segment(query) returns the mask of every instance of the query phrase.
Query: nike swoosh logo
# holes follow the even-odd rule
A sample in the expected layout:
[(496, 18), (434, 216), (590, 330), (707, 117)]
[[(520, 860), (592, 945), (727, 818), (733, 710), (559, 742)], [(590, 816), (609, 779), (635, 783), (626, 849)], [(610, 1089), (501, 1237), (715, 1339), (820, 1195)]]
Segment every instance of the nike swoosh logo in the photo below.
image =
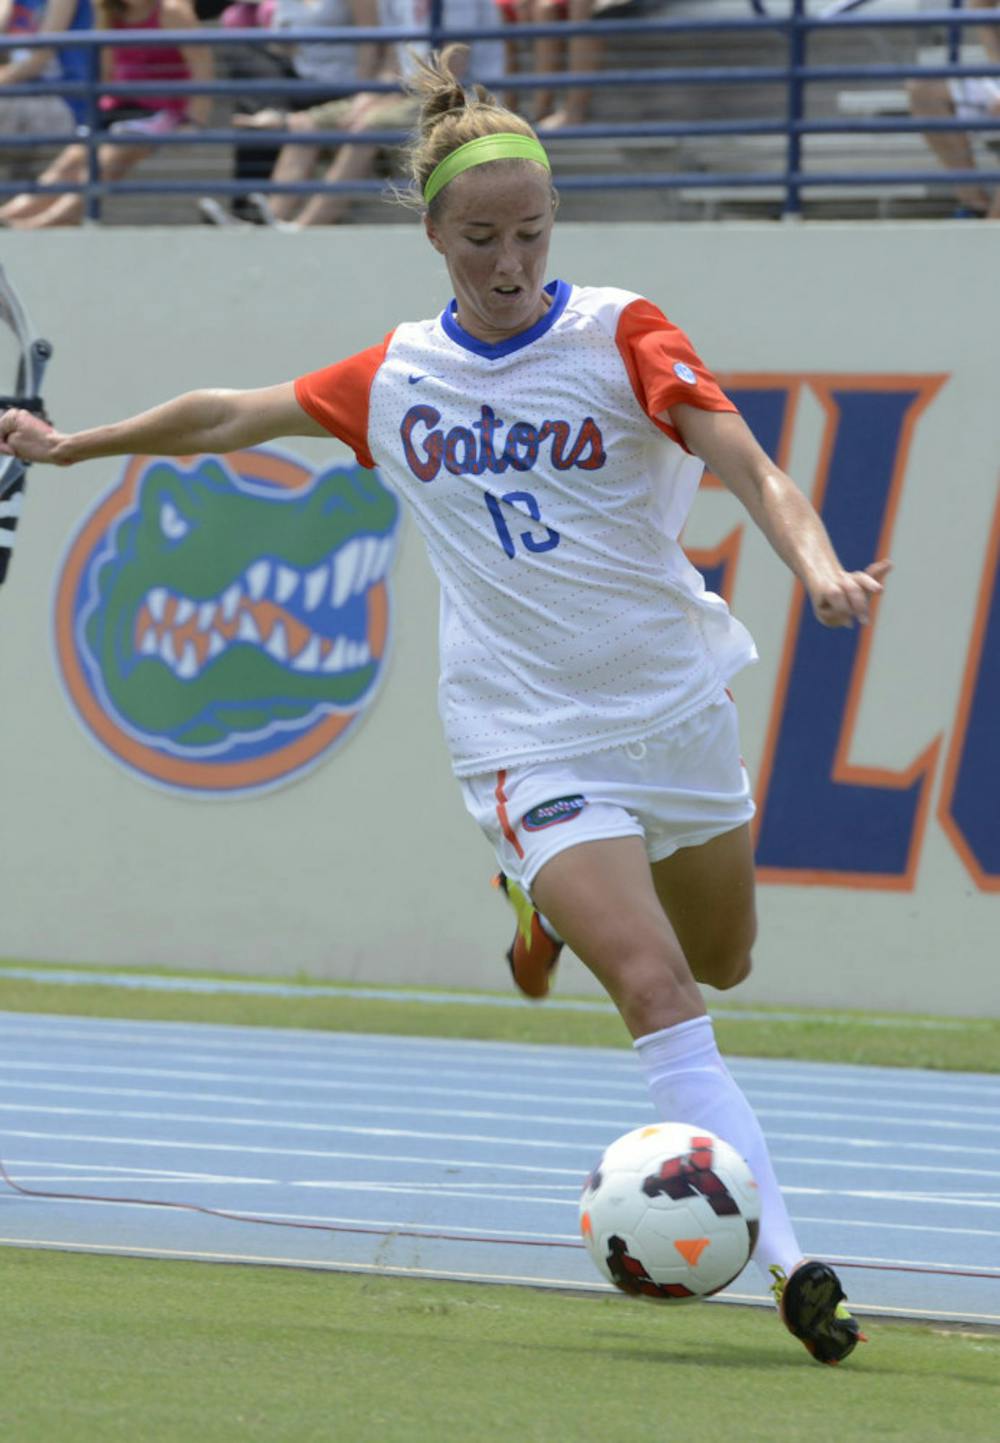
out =
[(425, 379), (429, 378), (426, 373), (414, 375), (412, 374), (408, 376), (409, 384), (414, 385)]

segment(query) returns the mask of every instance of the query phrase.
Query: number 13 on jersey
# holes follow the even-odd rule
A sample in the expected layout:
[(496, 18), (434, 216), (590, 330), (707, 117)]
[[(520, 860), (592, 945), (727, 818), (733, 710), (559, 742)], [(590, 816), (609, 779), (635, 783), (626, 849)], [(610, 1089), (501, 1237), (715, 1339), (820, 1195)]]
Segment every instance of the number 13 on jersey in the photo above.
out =
[[(518, 490), (505, 493), (499, 498), (488, 491), (483, 494), (502, 547), (509, 558), (514, 559), (517, 553), (517, 541), (529, 552), (539, 553), (553, 550), (560, 543), (560, 534), (552, 528), (542, 523), (537, 498), (528, 491)], [(538, 538), (529, 530), (520, 531), (516, 538), (512, 535), (502, 508), (504, 504), (526, 511), (531, 520), (544, 526), (545, 537)]]

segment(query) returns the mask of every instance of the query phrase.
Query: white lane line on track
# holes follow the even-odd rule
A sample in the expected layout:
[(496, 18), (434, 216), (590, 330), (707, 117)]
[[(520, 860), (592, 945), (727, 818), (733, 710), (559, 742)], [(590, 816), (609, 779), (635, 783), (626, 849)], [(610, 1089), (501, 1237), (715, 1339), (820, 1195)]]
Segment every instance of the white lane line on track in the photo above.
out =
[[(485, 1069), (498, 1081), (494, 1092), (505, 1093), (535, 1073), (534, 1092), (564, 1089), (570, 1098), (599, 1084), (603, 1092), (631, 1097), (643, 1091), (642, 1079), (634, 1062), (609, 1077), (599, 1058), (575, 1071), (566, 1065), (513, 1065), (509, 1076), (488, 1056), (471, 1068), (450, 1066), (451, 1059), (428, 1059), (412, 1066), (386, 1060), (386, 1050), (373, 1054), (372, 1063), (334, 1057), (316, 1060), (282, 1057), (282, 1086), (349, 1086), (352, 1078), (371, 1079), (373, 1062), (378, 1066), (378, 1088), (421, 1086), (430, 1075), (465, 1090), (480, 1083)], [(89, 1056), (79, 1063), (53, 1062), (53, 1071), (85, 1073), (98, 1069), (106, 1075), (155, 1076), (204, 1081), (224, 1081), (232, 1076), (232, 1059), (220, 1053), (189, 1053), (173, 1055), (168, 1061), (204, 1064), (200, 1066), (170, 1067), (151, 1066), (155, 1050), (142, 1046), (143, 1065), (97, 1063)], [(845, 1107), (873, 1101), (896, 1106), (895, 1090), (901, 1089), (911, 1096), (931, 1092), (924, 1105), (931, 1111), (939, 1101), (943, 1110), (968, 1111), (960, 1102), (951, 1107), (941, 1101), (943, 1095), (961, 1097), (967, 1090), (980, 1099), (970, 1108), (1000, 1111), (1000, 1086), (990, 1091), (991, 1076), (983, 1075), (982, 1080), (950, 1087), (936, 1080), (922, 1089), (918, 1076), (906, 1082), (894, 1076), (873, 1078), (855, 1084), (865, 1090), (862, 1099), (844, 1098)], [(774, 1095), (786, 1099), (791, 1092), (805, 1100), (815, 1093), (817, 1102), (826, 1103), (832, 1088), (849, 1088), (855, 1085), (853, 1078), (773, 1074), (773, 1080), (781, 1085), (777, 1094), (764, 1094), (755, 1075), (745, 1075), (739, 1059), (727, 1058), (727, 1063), (749, 1096)], [(38, 1060), (37, 1049), (32, 1059), (5, 1059), (5, 1066), (25, 1071), (47, 1068), (47, 1059)], [(263, 1059), (261, 1065), (273, 1066), (270, 1059)]]
[[(159, 1024), (156, 1028), (185, 1028), (181, 1036), (169, 1037), (159, 1030), (127, 1034), (117, 1031), (106, 1035), (96, 1028), (37, 1034), (41, 1039), (75, 1037), (95, 1043), (118, 1041), (129, 1047), (137, 1041), (154, 1046), (158, 1043), (171, 1047), (204, 1047), (210, 1033), (215, 1056), (197, 1051), (193, 1059), (228, 1064), (234, 1051), (255, 1055), (278, 1052), (291, 1066), (305, 1069), (342, 1067), (345, 1058), (360, 1059), (371, 1057), (384, 1064), (390, 1044), (385, 1037), (362, 1034), (326, 1034), (278, 1029), (232, 1028), (220, 1038), (211, 1024)], [(638, 1073), (632, 1053), (608, 1048), (558, 1048), (559, 1057), (545, 1056), (546, 1044), (508, 1044), (459, 1039), (447, 1040), (392, 1036), (391, 1049), (396, 1058), (402, 1050), (419, 1054), (421, 1064), (429, 1060), (471, 1064), (455, 1075), (477, 1079), (486, 1060), (492, 1069), (506, 1061), (519, 1072), (527, 1066), (546, 1073), (556, 1072), (571, 1080), (593, 1081), (595, 1069), (623, 1074), (627, 1082)], [(784, 1088), (791, 1078), (797, 1085), (827, 1088), (831, 1078), (839, 1085), (871, 1090), (872, 1084), (911, 1092), (926, 1089), (937, 1095), (967, 1091), (1000, 1095), (1000, 1079), (992, 1074), (957, 1074), (821, 1063), (775, 1063), (761, 1059), (732, 1058), (730, 1064), (751, 1078), (772, 1079)], [(391, 1075), (425, 1075), (425, 1066), (406, 1068), (393, 1063), (388, 1070)], [(6, 1014), (12, 1018), (31, 1014)]]
[[(245, 1144), (232, 1144), (151, 1138), (133, 1138), (110, 1135), (48, 1132), (5, 1127), (3, 1135), (30, 1140), (61, 1141), (75, 1144), (86, 1143), (124, 1147), (143, 1147), (161, 1150), (170, 1149), (192, 1152), (218, 1152), (260, 1156), (305, 1157), (316, 1159), (376, 1161), (373, 1154), (343, 1150), (295, 1148)], [(416, 1166), (451, 1167), (466, 1170), (475, 1169), (570, 1177), (582, 1182), (586, 1168), (554, 1168), (537, 1164), (471, 1160), (465, 1157), (447, 1158), (393, 1154), (391, 1160), (396, 1163)]]
[[(335, 1215), (318, 1215), (284, 1211), (277, 1212), (226, 1206), (223, 1217), (215, 1217), (215, 1221), (253, 1225), (259, 1220), (275, 1225), (286, 1224), (291, 1232), (297, 1225), (309, 1224), (316, 1229), (329, 1228), (330, 1232), (360, 1230), (362, 1235), (369, 1233), (384, 1233), (389, 1240), (396, 1240), (400, 1231), (420, 1233), (418, 1238), (398, 1238), (400, 1242), (424, 1241), (469, 1244), (515, 1246), (519, 1241), (532, 1248), (544, 1243), (563, 1249), (584, 1250), (584, 1244), (577, 1233), (534, 1232), (522, 1229), (510, 1230), (473, 1228), (458, 1224)], [(102, 1199), (81, 1197), (70, 1199), (34, 1199), (40, 1203), (63, 1206), (67, 1203), (88, 1208), (105, 1207), (120, 1211), (147, 1210), (155, 1204), (138, 1199)], [(447, 1238), (435, 1236), (447, 1232)], [(210, 1210), (206, 1215), (212, 1221)]]
[[(36, 1041), (51, 1039), (128, 1046), (138, 1042), (165, 1050), (214, 1048), (217, 1053), (257, 1056), (276, 1053), (296, 1063), (318, 1057), (326, 1063), (341, 1058), (386, 1057), (386, 1038), (378, 1034), (323, 1032), (303, 1029), (257, 1028), (206, 1024), (168, 1023), (142, 1024), (101, 1019), (89, 1024), (16, 1013), (0, 1015), (0, 1034)], [(560, 1047), (558, 1058), (546, 1057), (546, 1044), (392, 1036), (392, 1054), (465, 1063), (488, 1058), (491, 1066), (506, 1064), (561, 1070), (570, 1063), (589, 1068), (597, 1058), (603, 1068), (634, 1072), (635, 1064), (631, 1052), (623, 1048)], [(737, 1058), (739, 1065), (759, 1076), (783, 1083), (790, 1070), (804, 1079), (842, 1076), (847, 1085), (868, 1086), (870, 1078), (891, 1078), (896, 1069), (833, 1063), (777, 1063), (769, 1059)], [(906, 1068), (906, 1079), (895, 1084), (908, 1089), (912, 1082), (932, 1090), (974, 1089), (984, 1084), (1000, 1088), (1000, 1080), (995, 1074), (955, 1073)]]
[[(271, 1093), (257, 1098), (242, 1091), (238, 1094), (193, 1092), (185, 1088), (155, 1090), (132, 1087), (99, 1087), (70, 1083), (25, 1081), (5, 1074), (28, 1073), (154, 1077), (184, 1081), (220, 1081), (261, 1085), (260, 1073), (235, 1074), (231, 1072), (199, 1073), (142, 1067), (51, 1063), (42, 1061), (16, 1062), (0, 1062), (0, 1080), (10, 1089), (129, 1096), (185, 1099), (193, 1101), (241, 1102), (256, 1106), (309, 1106), (291, 1099), (283, 1100)], [(342, 1092), (359, 1092), (372, 1110), (423, 1111), (393, 1103), (376, 1104), (369, 1101), (373, 1094), (402, 1092), (408, 1099), (419, 1094), (454, 1098), (455, 1088), (407, 1083), (404, 1090), (387, 1083), (267, 1077), (267, 1088), (295, 1088), (308, 1090), (312, 1099), (318, 1091), (335, 1095)], [(902, 1124), (915, 1126), (929, 1122), (933, 1112), (953, 1112), (985, 1120), (958, 1125), (978, 1131), (995, 1119), (1000, 1132), (1000, 1107), (954, 1104), (941, 1104), (893, 1099), (894, 1120), (898, 1111), (910, 1109), (920, 1112), (919, 1120), (900, 1119)], [(846, 1110), (817, 1113), (811, 1104), (784, 1110), (790, 1116), (835, 1118), (850, 1117), (862, 1121), (885, 1121), (857, 1111), (858, 1100), (824, 1094), (824, 1105), (843, 1103)], [(576, 1091), (562, 1098), (546, 1088), (543, 1099), (546, 1106), (563, 1104), (574, 1109), (621, 1108), (622, 1100), (582, 1094)], [(462, 1088), (463, 1099), (539, 1103), (539, 1092)], [(747, 1088), (750, 1098), (788, 1100), (788, 1091), (773, 1092)], [(638, 1080), (633, 1091), (637, 1102), (649, 1107), (647, 1092)], [(885, 1099), (865, 1098), (872, 1106), (885, 1105)], [(482, 1112), (465, 1115), (505, 1116), (510, 1114)], [(360, 1105), (336, 1099), (337, 1107)], [(560, 1115), (552, 1121), (573, 1121)], [(771, 1109), (771, 1115), (782, 1115)]]
[[(25, 1187), (67, 1190), (71, 1191), (81, 1183), (98, 1184), (105, 1188), (112, 1186), (117, 1188), (124, 1184), (135, 1185), (148, 1184), (158, 1189), (174, 1186), (190, 1189), (194, 1186), (254, 1186), (263, 1187), (277, 1185), (273, 1181), (259, 1178), (213, 1178), (208, 1185), (200, 1179), (187, 1179), (175, 1177), (151, 1178), (146, 1170), (138, 1175), (124, 1170), (110, 1178), (106, 1172), (97, 1174), (33, 1173), (19, 1170), (14, 1180)], [(86, 1200), (69, 1198), (68, 1200)]]
[[(577, 1152), (590, 1163), (600, 1155), (611, 1138), (596, 1134), (593, 1140), (568, 1141), (560, 1138), (527, 1138), (490, 1134), (308, 1122), (258, 1117), (248, 1118), (126, 1109), (107, 1109), (8, 1104), (0, 1104), (0, 1112), (71, 1118), (75, 1117), (162, 1123), (180, 1123), (234, 1129), (256, 1129), (437, 1142), (443, 1141), (467, 1145)], [(766, 1129), (771, 1143), (783, 1141), (805, 1141), (865, 1148), (885, 1146), (885, 1141), (832, 1136), (825, 1134), (789, 1134)], [(922, 1142), (911, 1146), (919, 1147), (920, 1154), (965, 1151), (952, 1145)], [(914, 1170), (914, 1165), (893, 1163), (880, 1157), (870, 1164), (888, 1169)], [(951, 1171), (958, 1175), (963, 1169), (952, 1167)], [(965, 1169), (975, 1176), (979, 1169)], [(831, 1159), (830, 1165), (836, 1167), (839, 1161)], [(986, 1149), (976, 1148), (980, 1156)]]
[(39, 1181), (39, 1177), (32, 1173), (30, 1169), (41, 1169), (54, 1176), (56, 1172), (64, 1183), (69, 1184), (84, 1180), (82, 1174), (89, 1174), (87, 1180), (116, 1186), (123, 1180), (159, 1185), (176, 1184), (184, 1186), (201, 1185), (255, 1185), (268, 1186), (281, 1183), (281, 1179), (198, 1171), (101, 1164), (92, 1162), (77, 1163), (60, 1158), (52, 1160), (33, 1159), (27, 1160), (7, 1156), (2, 1160), (15, 1181), (26, 1184)]
[[(100, 1135), (48, 1133), (11, 1128), (6, 1135), (35, 1140), (58, 1139), (76, 1144), (91, 1142), (116, 1146), (235, 1153), (247, 1155), (288, 1156), (348, 1160), (374, 1161), (372, 1154), (318, 1149), (294, 1149), (269, 1146), (224, 1144), (216, 1142), (167, 1141), (153, 1138), (126, 1138)], [(925, 1205), (930, 1203), (944, 1207), (1000, 1207), (1000, 1196), (995, 1202), (953, 1193), (941, 1195), (853, 1189), (783, 1186), (785, 1195), (849, 1198)], [(466, 1158), (450, 1159), (394, 1155), (392, 1160), (396, 1165), (446, 1167), (455, 1167), (461, 1169), (528, 1173), (534, 1176), (566, 1176), (582, 1181), (583, 1171), (577, 1168), (554, 1168), (547, 1166), (489, 1161), (471, 1161)]]
[[(117, 1185), (123, 1180), (189, 1186), (196, 1184), (283, 1186), (334, 1192), (392, 1194), (404, 1197), (423, 1195), (429, 1199), (450, 1198), (476, 1202), (528, 1204), (546, 1207), (578, 1208), (579, 1183), (541, 1184), (548, 1194), (557, 1191), (572, 1193), (570, 1198), (532, 1195), (526, 1190), (538, 1191), (538, 1184), (526, 1182), (427, 1182), (413, 1181), (301, 1179), (224, 1177), (211, 1174), (169, 1175), (158, 1178), (148, 1176), (150, 1170), (134, 1170), (144, 1174), (135, 1178), (95, 1177), (94, 1181)], [(928, 1223), (881, 1222), (866, 1218), (826, 1217), (794, 1213), (792, 1219), (795, 1224), (878, 1229), (925, 1234), (940, 1234), (952, 1237), (1000, 1237), (1000, 1230), (937, 1225)], [(41, 1179), (20, 1170), (41, 1165), (37, 1161), (7, 1160), (19, 1169), (14, 1180), (28, 1184)], [(785, 1188), (787, 1194), (829, 1195), (823, 1190)], [(70, 1186), (82, 1180), (75, 1173), (51, 1178)], [(84, 1164), (63, 1163), (64, 1167), (84, 1167)]]
[(1000, 1238), (1000, 1229), (947, 1226), (927, 1222), (915, 1223), (903, 1223), (895, 1220), (879, 1221), (868, 1217), (856, 1218), (834, 1217), (794, 1213), (792, 1219), (796, 1225), (804, 1226), (815, 1223), (824, 1225), (927, 1234), (939, 1234), (958, 1237)]
[[(936, 1260), (900, 1258), (854, 1254), (840, 1255), (831, 1253), (823, 1256), (832, 1264), (870, 1265), (874, 1267), (901, 1268), (914, 1268), (922, 1271), (929, 1270), (945, 1278), (953, 1271), (970, 1271), (970, 1265), (966, 1263)], [(1000, 1280), (1000, 1267), (976, 1262), (974, 1272), (989, 1275), (981, 1281), (990, 1281), (995, 1277)]]
[[(567, 1072), (535, 1078), (531, 1091), (525, 1092), (525, 1069), (509, 1080), (490, 1070), (498, 1082), (489, 1090), (471, 1086), (482, 1082), (485, 1063), (471, 1072), (443, 1067), (379, 1067), (378, 1080), (372, 1080), (372, 1066), (316, 1063), (300, 1069), (297, 1077), (286, 1071), (272, 1079), (275, 1086), (333, 1093), (344, 1089), (415, 1093), (474, 1094), (535, 1101), (542, 1095), (546, 1100), (573, 1106), (591, 1097), (594, 1108), (634, 1105), (648, 1096), (637, 1071), (619, 1081), (605, 1078), (597, 1066), (582, 1071), (577, 1078)], [(844, 1112), (830, 1111), (831, 1087), (814, 1080), (816, 1096), (789, 1077), (778, 1093), (765, 1093), (746, 1077), (728, 1061), (746, 1095), (763, 1111), (757, 1100), (794, 1098), (800, 1105), (791, 1113), (822, 1117), (849, 1115), (882, 1122), (886, 1118), (858, 1108), (891, 1107), (894, 1111), (890, 1120), (917, 1127), (925, 1121), (943, 1126), (949, 1119), (933, 1118), (934, 1113), (947, 1112), (1000, 1121), (1000, 1092), (995, 1107), (983, 1101), (982, 1088), (974, 1089), (980, 1101), (969, 1106), (940, 1102), (941, 1089), (936, 1087), (934, 1100), (919, 1099), (919, 1088), (909, 1087), (919, 1100), (897, 1099), (881, 1082), (868, 1084), (864, 1098), (836, 1097)], [(144, 1064), (115, 1065), (88, 1059), (79, 1063), (5, 1059), (4, 1066), (10, 1072), (169, 1079), (184, 1082), (229, 1082), (241, 1080), (224, 1058), (213, 1057), (214, 1069), (150, 1067), (148, 1049), (143, 1052)], [(900, 1118), (899, 1111), (914, 1109), (922, 1115), (916, 1119)], [(245, 1078), (259, 1085), (262, 1076), (259, 1069)], [(954, 1123), (955, 1127), (975, 1128), (982, 1122)], [(591, 1095), (596, 1086), (601, 1088), (601, 1096)], [(436, 1081), (426, 1082), (429, 1073)]]
[[(380, 1104), (365, 1099), (354, 1101), (279, 1099), (238, 1094), (193, 1092), (185, 1090), (72, 1086), (72, 1096), (90, 1095), (97, 1097), (169, 1100), (180, 1104), (211, 1103), (261, 1110), (255, 1117), (229, 1119), (235, 1123), (283, 1126), (296, 1124), (264, 1116), (266, 1109), (298, 1110), (319, 1119), (327, 1109), (339, 1116), (349, 1115), (462, 1119), (591, 1129), (598, 1125), (595, 1118), (536, 1111), (524, 1112)], [(655, 1119), (648, 1098), (642, 1098), (642, 1116), (637, 1112), (599, 1119), (601, 1126), (614, 1127), (623, 1132)], [(64, 1083), (5, 1083), (6, 1095), (24, 1092), (64, 1095), (68, 1089)], [(812, 1119), (821, 1116), (809, 1110), (758, 1110), (758, 1117), (800, 1117)], [(32, 1112), (54, 1110), (38, 1104), (8, 1102), (0, 1110)], [(849, 1120), (862, 1125), (871, 1122), (882, 1123), (886, 1120), (833, 1114), (826, 1115), (829, 1121)], [(971, 1128), (981, 1137), (990, 1135), (983, 1125), (959, 1124), (954, 1127), (946, 1120), (938, 1125), (953, 1130)], [(893, 1145), (926, 1150), (923, 1141), (909, 1143), (893, 1138)], [(129, 1116), (141, 1114), (95, 1109), (92, 1115)], [(977, 1155), (1000, 1156), (1000, 1148), (976, 1147)], [(879, 1137), (864, 1141), (863, 1145), (883, 1148), (886, 1139)], [(962, 1144), (955, 1144), (949, 1150), (967, 1152)], [(180, 1114), (160, 1113), (156, 1115), (177, 1118)], [(590, 1108), (586, 1100), (580, 1099), (580, 1108)], [(924, 1127), (935, 1125), (928, 1119), (923, 1120)], [(825, 1135), (799, 1134), (800, 1138)], [(1000, 1144), (1000, 1125), (996, 1137)], [(771, 1136), (779, 1135), (768, 1129)]]
[[(821, 1167), (828, 1170), (833, 1170), (843, 1167), (871, 1172), (926, 1173), (926, 1163), (903, 1163), (881, 1157), (873, 1160), (845, 1157), (840, 1152), (836, 1156), (806, 1157), (795, 1154), (775, 1153), (772, 1148), (771, 1157), (775, 1165), (802, 1167)], [(455, 1111), (427, 1112), (416, 1108), (387, 1108), (393, 1114), (414, 1111), (422, 1117), (426, 1115), (445, 1117), (481, 1117), (485, 1115), (494, 1115), (504, 1121), (554, 1121), (564, 1127), (568, 1121), (575, 1127), (593, 1127), (592, 1121), (565, 1120), (561, 1118), (543, 1118), (521, 1117), (510, 1114), (480, 1114)], [(964, 1167), (949, 1165), (947, 1174), (952, 1177), (980, 1177), (985, 1180), (1000, 1176), (1000, 1169), (985, 1169), (981, 1167)], [(213, 1094), (184, 1094), (183, 1101), (221, 1101), (246, 1102), (245, 1098), (221, 1098)], [(849, 1139), (854, 1147), (866, 1147), (872, 1149), (885, 1146), (885, 1139)], [(280, 1123), (272, 1124), (270, 1118), (236, 1118), (242, 1126), (250, 1126), (256, 1121), (260, 1127), (284, 1126)], [(121, 1089), (125, 1095), (142, 1095), (146, 1097), (176, 1097), (172, 1092), (143, 1092), (135, 1094), (127, 1089)], [(8, 1104), (11, 1111), (40, 1111), (59, 1114), (58, 1108), (18, 1108), (13, 1104)], [(114, 1088), (77, 1088), (78, 1092), (119, 1092)], [(907, 1146), (925, 1153), (925, 1144), (903, 1143), (892, 1146)], [(120, 1114), (109, 1111), (95, 1110), (95, 1114), (104, 1117), (116, 1117)], [(777, 1141), (786, 1135), (769, 1130), (769, 1139)], [(170, 1113), (142, 1114), (159, 1118), (170, 1118)], [(378, 1128), (362, 1128), (362, 1131), (371, 1131), (373, 1137), (378, 1135)], [(334, 1130), (326, 1124), (312, 1124), (319, 1130), (326, 1128)], [(469, 1135), (460, 1133), (446, 1135), (458, 1139)], [(638, 1123), (638, 1118), (629, 1118), (629, 1123)], [(518, 1139), (505, 1139), (510, 1143), (517, 1143)], [(977, 1155), (983, 1153), (983, 1149), (977, 1149)], [(302, 1107), (306, 1109), (310, 1105), (302, 1103)], [(288, 1123), (288, 1127), (295, 1127), (295, 1123)], [(44, 1084), (32, 1084), (42, 1088)], [(74, 1116), (76, 1110), (68, 1110)], [(820, 1140), (831, 1141), (820, 1136)]]
[[(165, 1047), (208, 1044), (234, 1050), (278, 1050), (299, 1053), (304, 1048), (329, 1050), (332, 1046), (360, 1054), (383, 1044), (385, 1035), (379, 1032), (338, 1032), (322, 1029), (216, 1023), (103, 1018), (84, 1019), (53, 1015), (0, 1011), (0, 1035), (23, 1036), (59, 1036), (88, 1039), (96, 1035), (108, 1042), (142, 1036), (146, 1041), (160, 1041)], [(401, 1051), (425, 1054), (430, 1050), (445, 1051), (456, 1057), (488, 1051), (494, 1056), (529, 1057), (544, 1052), (547, 1044), (392, 1034)], [(596, 1048), (573, 1046), (566, 1050), (580, 1056), (596, 1051), (623, 1062), (632, 1054), (622, 1045)], [(822, 1062), (801, 1064), (835, 1070), (839, 1067), (854, 1071), (879, 1072), (879, 1066)], [(954, 1025), (961, 1030), (993, 1026), (989, 1019), (954, 1019)], [(773, 1059), (757, 1058), (747, 1059), (764, 1069), (775, 1067)], [(919, 1069), (928, 1078), (939, 1075), (934, 1069)], [(524, 1004), (525, 1012), (533, 1011), (532, 1004)]]
[[(457, 1192), (444, 1185), (433, 1185), (433, 1192), (413, 1183), (399, 1185), (340, 1181), (301, 1181), (277, 1179), (251, 1179), (231, 1178), (216, 1181), (214, 1185), (287, 1187), (361, 1195), (375, 1194), (383, 1198), (394, 1196), (406, 1201), (424, 1193), (430, 1200), (452, 1199), (492, 1204), (513, 1204), (519, 1208), (526, 1205), (577, 1210), (577, 1200), (526, 1193), (514, 1196), (495, 1192), (482, 1185), (475, 1191)], [(925, 1234), (942, 1234), (952, 1237), (999, 1237), (998, 1230), (937, 1226), (925, 1224), (875, 1223), (869, 1219), (821, 1218), (793, 1214), (792, 1220), (797, 1225), (820, 1224), (839, 1227), (883, 1228)], [(72, 1195), (72, 1187), (82, 1181), (93, 1181), (106, 1186), (119, 1186), (122, 1182), (147, 1183), (158, 1188), (173, 1186), (190, 1188), (196, 1184), (191, 1180), (168, 1178), (157, 1181), (148, 1177), (95, 1177), (91, 1179), (57, 1174), (47, 1178), (19, 1172), (14, 1181), (29, 1185), (44, 1181), (65, 1186)], [(473, 1229), (447, 1223), (428, 1223), (397, 1219), (386, 1227), (463, 1231), (479, 1236), (504, 1231), (494, 1227)], [(154, 1200), (120, 1199), (113, 1197), (78, 1197), (70, 1195), (63, 1198), (41, 1198), (36, 1201), (149, 1207)], [(785, 1188), (787, 1196), (807, 1191), (811, 1195), (871, 1198), (873, 1194)], [(976, 1262), (976, 1269), (996, 1272), (1000, 1278), (1000, 1269)], [(927, 1266), (970, 1266), (970, 1264), (946, 1264), (926, 1259)], [(279, 1216), (254, 1209), (245, 1211), (252, 1216)], [(526, 1237), (535, 1235), (521, 1228), (512, 1235)], [(908, 1200), (901, 1195), (891, 1194), (891, 1200)], [(916, 1200), (922, 1205), (928, 1201), (922, 1196)], [(224, 1211), (241, 1211), (227, 1205)], [(368, 1219), (353, 1219), (358, 1224)], [(325, 1221), (346, 1221), (334, 1218)]]
[[(888, 1161), (880, 1157), (811, 1156), (775, 1152), (773, 1143), (792, 1140), (786, 1135), (770, 1133), (772, 1162), (783, 1167), (817, 1167), (830, 1172), (845, 1168), (852, 1170), (926, 1174), (927, 1170), (926, 1161), (911, 1163)], [(949, 1164), (949, 1177), (967, 1177), (988, 1180), (1000, 1177), (1000, 1170), (990, 1170), (979, 1167), (962, 1167)], [(818, 1133), (801, 1139), (820, 1143), (839, 1142), (859, 1148), (882, 1147), (882, 1142), (870, 1144), (867, 1140), (847, 1139), (834, 1139)], [(957, 1152), (965, 1157), (967, 1149), (955, 1147), (938, 1147), (936, 1151)], [(377, 1129), (358, 1129), (362, 1135), (380, 1136), (385, 1135)], [(923, 1157), (930, 1149), (928, 1145), (909, 1144), (910, 1148), (917, 1148)], [(496, 1139), (515, 1149), (520, 1139)], [(460, 1140), (465, 1134), (446, 1134), (448, 1140)], [(985, 1150), (980, 1148), (976, 1154), (981, 1156)], [(261, 1120), (261, 1126), (269, 1125), (265, 1120)], [(419, 1137), (424, 1134), (405, 1134)], [(393, 1158), (387, 1157), (385, 1162), (391, 1162)]]

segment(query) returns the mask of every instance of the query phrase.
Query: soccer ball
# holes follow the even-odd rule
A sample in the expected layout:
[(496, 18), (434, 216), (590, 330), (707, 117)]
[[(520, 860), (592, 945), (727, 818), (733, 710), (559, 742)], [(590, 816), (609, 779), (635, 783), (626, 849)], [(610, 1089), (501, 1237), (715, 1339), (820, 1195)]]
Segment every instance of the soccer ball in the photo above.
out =
[(707, 1130), (680, 1122), (641, 1127), (612, 1142), (584, 1184), (580, 1202), (580, 1225), (584, 1241), (599, 1271), (622, 1291), (635, 1296), (668, 1301), (697, 1299), (719, 1292), (739, 1275), (752, 1254), (759, 1226), (760, 1206), (757, 1185), (747, 1164), (734, 1148)]

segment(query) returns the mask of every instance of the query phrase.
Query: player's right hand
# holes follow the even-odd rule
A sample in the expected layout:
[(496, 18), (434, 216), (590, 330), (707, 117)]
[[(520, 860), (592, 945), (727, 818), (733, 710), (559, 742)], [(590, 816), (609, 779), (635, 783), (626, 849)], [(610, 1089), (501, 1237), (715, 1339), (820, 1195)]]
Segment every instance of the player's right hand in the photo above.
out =
[(0, 416), (0, 454), (14, 456), (27, 463), (58, 463), (56, 459), (56, 448), (61, 438), (51, 425), (29, 411), (18, 409), (9, 409)]

